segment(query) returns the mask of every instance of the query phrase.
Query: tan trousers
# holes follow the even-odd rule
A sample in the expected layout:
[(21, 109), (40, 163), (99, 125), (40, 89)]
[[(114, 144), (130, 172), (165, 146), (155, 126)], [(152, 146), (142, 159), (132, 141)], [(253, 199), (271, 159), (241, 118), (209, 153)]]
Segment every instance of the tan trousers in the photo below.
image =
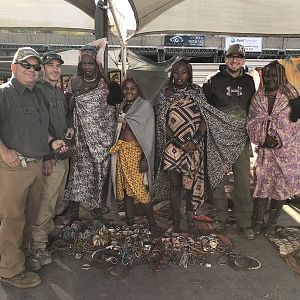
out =
[(53, 220), (55, 216), (55, 208), (59, 197), (63, 197), (68, 174), (69, 166), (69, 159), (64, 159), (66, 160), (57, 161), (53, 169), (53, 173), (49, 176), (42, 176), (42, 189), (38, 211), (36, 220), (33, 227), (31, 249), (45, 249), (48, 241), (48, 234), (55, 229), (54, 225)]
[(25, 254), (28, 250), (32, 234), (32, 226), (35, 219), (40, 197), (42, 173), (42, 160), (33, 161), (27, 163), (27, 169), (20, 166), (16, 168), (10, 168), (0, 159), (0, 219), (1, 223), (0, 228), (0, 277), (10, 278), (18, 274), (24, 270)]
[(65, 194), (66, 185), (68, 177), (69, 171), (69, 159), (66, 159), (65, 162), (65, 174), (63, 179), (60, 185), (57, 198), (55, 209), (55, 215), (61, 215), (66, 209), (69, 205), (69, 201), (66, 199)]

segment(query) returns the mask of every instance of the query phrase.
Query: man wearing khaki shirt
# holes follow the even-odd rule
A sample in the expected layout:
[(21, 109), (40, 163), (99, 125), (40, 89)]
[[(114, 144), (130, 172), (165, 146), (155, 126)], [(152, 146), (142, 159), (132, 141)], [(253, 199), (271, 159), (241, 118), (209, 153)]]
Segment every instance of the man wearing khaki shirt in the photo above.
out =
[(49, 151), (49, 146), (54, 150), (65, 152), (67, 148), (62, 140), (56, 140), (48, 134), (49, 119), (43, 96), (39, 88), (35, 87), (41, 62), (38, 53), (30, 47), (19, 48), (15, 54), (11, 67), (13, 76), (11, 80), (0, 87), (0, 204), (0, 280), (15, 287), (28, 288), (38, 285), (41, 281), (39, 275), (31, 271), (25, 260), (29, 253), (28, 249), (31, 240), (32, 226), (36, 216), (41, 188), (42, 168), (42, 156)]

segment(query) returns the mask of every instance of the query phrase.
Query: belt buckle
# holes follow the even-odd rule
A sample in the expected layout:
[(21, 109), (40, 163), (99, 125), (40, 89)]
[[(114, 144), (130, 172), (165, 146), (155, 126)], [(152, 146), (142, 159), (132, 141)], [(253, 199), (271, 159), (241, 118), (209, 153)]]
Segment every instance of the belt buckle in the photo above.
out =
[(22, 168), (27, 168), (28, 166), (27, 167), (27, 162), (25, 158), (23, 157), (21, 158), (20, 159), (20, 160)]

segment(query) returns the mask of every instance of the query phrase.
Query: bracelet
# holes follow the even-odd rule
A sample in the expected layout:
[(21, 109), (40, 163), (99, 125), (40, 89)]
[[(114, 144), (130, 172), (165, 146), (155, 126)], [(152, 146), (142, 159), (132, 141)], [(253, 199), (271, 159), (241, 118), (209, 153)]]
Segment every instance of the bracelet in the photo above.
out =
[(51, 139), (48, 143), (50, 149), (51, 148), (52, 150), (52, 145), (55, 140), (56, 140), (58, 139), (53, 139), (55, 138)]
[(198, 140), (193, 138), (192, 140), (195, 145), (197, 145), (201, 142), (199, 141)]
[(181, 148), (182, 143), (180, 141), (178, 137), (174, 137), (171, 141), (173, 145), (174, 145), (178, 148)]
[(203, 135), (201, 131), (198, 131), (194, 136), (192, 140), (197, 146), (201, 141), (203, 137)]

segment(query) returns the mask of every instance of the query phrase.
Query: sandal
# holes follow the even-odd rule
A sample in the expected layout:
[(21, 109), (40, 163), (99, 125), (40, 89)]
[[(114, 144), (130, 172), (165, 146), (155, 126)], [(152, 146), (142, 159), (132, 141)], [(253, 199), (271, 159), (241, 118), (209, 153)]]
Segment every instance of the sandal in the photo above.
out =
[(270, 226), (266, 228), (265, 235), (267, 237), (272, 237), (276, 235), (276, 226)]

